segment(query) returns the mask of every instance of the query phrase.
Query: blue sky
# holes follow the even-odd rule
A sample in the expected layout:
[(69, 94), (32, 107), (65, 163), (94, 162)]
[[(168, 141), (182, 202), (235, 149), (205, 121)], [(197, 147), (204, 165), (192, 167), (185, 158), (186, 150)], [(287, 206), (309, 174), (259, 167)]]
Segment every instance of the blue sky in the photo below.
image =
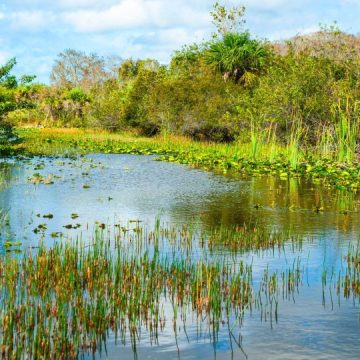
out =
[[(184, 44), (208, 38), (213, 30), (209, 13), (213, 5), (213, 0), (0, 0), (0, 63), (4, 63), (8, 58), (16, 56), (18, 62), (16, 73), (36, 74), (40, 81), (47, 82), (54, 59), (58, 53), (67, 48), (72, 48), (88, 52), (95, 52), (103, 56), (116, 55), (125, 58), (130, 57), (137, 58), (152, 57), (163, 63), (167, 63), (173, 51)], [(247, 27), (254, 35), (271, 39), (283, 39), (299, 33), (315, 31), (320, 23), (331, 24), (335, 19), (344, 31), (356, 34), (360, 33), (360, 0), (251, 0), (237, 1), (223, 1), (234, 5), (243, 4), (247, 7)]]

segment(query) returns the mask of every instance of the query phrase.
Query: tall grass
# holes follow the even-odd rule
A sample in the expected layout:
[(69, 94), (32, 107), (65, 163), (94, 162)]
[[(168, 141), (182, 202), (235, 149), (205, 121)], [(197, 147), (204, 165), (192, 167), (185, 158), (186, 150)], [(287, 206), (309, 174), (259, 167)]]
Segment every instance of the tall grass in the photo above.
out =
[(297, 170), (298, 166), (299, 158), (300, 160), (301, 153), (300, 149), (301, 139), (304, 134), (304, 129), (302, 126), (301, 118), (300, 121), (295, 115), (293, 120), (292, 122), (289, 141), (287, 146), (288, 152), (288, 158), (290, 165), (293, 170)]
[(276, 137), (276, 126), (271, 126), (265, 131), (252, 126), (249, 142), (237, 142), (226, 144), (193, 141), (189, 138), (170, 135), (167, 139), (162, 136), (151, 138), (140, 137), (133, 133), (123, 133), (117, 134), (92, 131), (64, 131), (48, 129), (40, 130), (21, 130), (19, 134), (23, 135), (24, 143), (14, 146), (15, 151), (23, 154), (35, 155), (102, 153), (151, 155), (157, 155), (157, 159), (179, 163), (208, 170), (219, 170), (225, 172), (231, 171), (246, 175), (254, 175), (265, 174), (314, 177), (322, 181), (343, 187), (355, 189), (360, 187), (360, 179), (358, 175), (360, 165), (356, 160), (356, 142), (359, 119), (355, 118), (351, 123), (351, 127), (344, 126), (349, 118), (342, 119), (341, 135), (334, 135), (334, 139), (344, 139), (339, 142), (345, 156), (341, 155), (341, 159), (348, 159), (347, 169), (348, 173), (344, 175), (343, 164), (338, 162), (337, 150), (333, 152), (333, 159), (324, 156), (324, 146), (327, 150), (332, 147), (330, 143), (331, 135), (322, 135), (323, 145), (312, 146), (308, 143), (304, 144), (304, 140), (309, 134), (309, 130), (304, 129), (298, 121), (293, 121), (289, 137), (286, 143)]
[(252, 160), (254, 161), (259, 160), (259, 155), (260, 155), (265, 138), (265, 132), (258, 127), (260, 126), (256, 126), (255, 124), (254, 118), (251, 122), (250, 131), (250, 137), (251, 151), (250, 155)]
[(359, 122), (360, 118), (359, 109), (359, 101), (352, 101), (347, 97), (345, 101), (339, 100), (339, 103), (335, 106), (333, 110), (335, 119), (337, 120), (336, 128), (335, 129), (336, 133), (337, 147), (337, 159), (340, 163), (345, 161), (350, 162), (354, 160), (356, 153), (357, 138), (359, 129)]
[(273, 122), (271, 122), (267, 132), (267, 144), (269, 145), (268, 152), (268, 158), (270, 162), (273, 162), (278, 157), (279, 149), (279, 145), (277, 140), (276, 131), (276, 123), (275, 126)]
[[(187, 253), (194, 236), (192, 228), (162, 228), (157, 220), (153, 231), (149, 232), (144, 228), (134, 232), (118, 230), (120, 236), (112, 236), (99, 225), (90, 241), (64, 239), (50, 248), (45, 248), (41, 243), (38, 249), (29, 251), (19, 258), (7, 255), (0, 257), (0, 274), (2, 278), (0, 290), (0, 322), (2, 326), (0, 333), (1, 357), (7, 359), (27, 358), (32, 359), (74, 359), (106, 349), (106, 343), (110, 329), (124, 344), (129, 337), (134, 352), (142, 330), (146, 329), (155, 344), (160, 333), (166, 326), (174, 331), (174, 339), (177, 339), (177, 320), (185, 322), (189, 313), (198, 330), (199, 335), (209, 333), (211, 341), (216, 343), (221, 326), (226, 324), (223, 319), (230, 319), (236, 324), (241, 324), (244, 314), (254, 307), (264, 316), (278, 317), (278, 294), (290, 298), (296, 291), (300, 281), (293, 282), (301, 273), (299, 266), (274, 274), (264, 273), (258, 292), (254, 290), (252, 279), (252, 265), (238, 258), (210, 257), (205, 252)], [(208, 234), (209, 250), (221, 239), (227, 239), (232, 246), (244, 249), (281, 246), (288, 235), (278, 235), (244, 228), (235, 232)], [(166, 313), (163, 306), (167, 303), (171, 305), (172, 313)], [(268, 308), (269, 302), (275, 306)], [(198, 239), (201, 244), (202, 235)]]
[(318, 139), (318, 143), (317, 145), (319, 149), (319, 154), (326, 159), (333, 159), (334, 155), (335, 141), (333, 132), (331, 128), (327, 127), (324, 126), (320, 134), (319, 133), (317, 137)]

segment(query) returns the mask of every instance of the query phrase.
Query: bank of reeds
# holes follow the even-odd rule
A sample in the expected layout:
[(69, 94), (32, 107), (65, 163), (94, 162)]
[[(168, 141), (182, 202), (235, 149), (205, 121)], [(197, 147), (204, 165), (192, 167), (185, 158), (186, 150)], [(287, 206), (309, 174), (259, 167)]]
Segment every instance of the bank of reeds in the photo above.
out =
[[(194, 233), (192, 229), (182, 228), (162, 228), (157, 220), (154, 230), (148, 233), (145, 228), (133, 230), (122, 229), (112, 235), (100, 224), (90, 242), (63, 240), (48, 248), (43, 245), (35, 249), (27, 249), (22, 256), (9, 253), (0, 257), (0, 315), (1, 329), (0, 334), (1, 358), (8, 359), (26, 357), (30, 359), (46, 358), (69, 359), (105, 350), (109, 332), (113, 332), (116, 338), (124, 343), (129, 340), (135, 352), (141, 329), (146, 329), (154, 343), (166, 325), (172, 324), (176, 339), (177, 322), (186, 320), (190, 313), (192, 323), (197, 325), (201, 332), (210, 332), (212, 341), (216, 342), (217, 335), (226, 319), (240, 323), (246, 312), (258, 310), (272, 321), (278, 318), (278, 295), (288, 297), (295, 292), (299, 284), (300, 267), (296, 265), (282, 273), (270, 274), (266, 271), (259, 287), (255, 290), (252, 278), (252, 265), (236, 258), (230, 259), (211, 257), (205, 252), (196, 256), (188, 251)], [(275, 246), (286, 241), (274, 236), (272, 240), (263, 239), (254, 231), (247, 233), (243, 230), (228, 233), (229, 242), (238, 242), (238, 248), (255, 249)], [(197, 246), (204, 246), (204, 238), (211, 249), (215, 236), (200, 236)], [(172, 314), (163, 309), (166, 303), (171, 304)], [(222, 231), (222, 240), (227, 235)]]
[[(19, 154), (34, 155), (47, 155), (101, 153), (156, 155), (158, 160), (170, 161), (204, 169), (225, 172), (233, 172), (243, 176), (250, 176), (269, 175), (285, 177), (303, 176), (320, 181), (327, 185), (346, 189), (357, 190), (360, 186), (360, 163), (356, 160), (355, 133), (358, 129), (358, 120), (349, 127), (338, 125), (338, 137), (333, 130), (331, 137), (326, 129), (324, 134), (319, 136), (319, 143), (315, 146), (306, 146), (300, 142), (300, 138), (304, 137), (307, 132), (304, 128), (294, 127), (288, 142), (284, 144), (278, 141), (275, 135), (275, 130), (271, 130), (267, 136), (257, 136), (254, 128), (254, 138), (252, 143), (241, 143), (221, 144), (196, 142), (187, 138), (174, 136), (149, 138), (138, 137), (133, 134), (113, 134), (104, 132), (56, 129), (28, 130), (22, 130), (23, 143), (14, 146), (13, 150)], [(343, 161), (339, 162), (340, 148), (346, 148), (341, 156)], [(346, 140), (341, 140), (344, 136), (351, 139), (351, 144)]]

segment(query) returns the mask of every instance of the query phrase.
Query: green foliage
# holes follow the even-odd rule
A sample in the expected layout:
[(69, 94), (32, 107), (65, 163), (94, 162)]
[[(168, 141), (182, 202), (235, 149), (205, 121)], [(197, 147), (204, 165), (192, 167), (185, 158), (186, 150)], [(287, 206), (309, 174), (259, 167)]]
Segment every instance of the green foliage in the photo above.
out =
[[(335, 130), (337, 142), (337, 148), (338, 160), (343, 163), (345, 160), (349, 162), (353, 161), (356, 153), (357, 138), (359, 130), (359, 120), (360, 114), (359, 110), (360, 102), (358, 100), (351, 104), (351, 100), (348, 98), (344, 101), (345, 105), (340, 102), (334, 109), (334, 115), (338, 118), (338, 122), (335, 126)], [(357, 118), (353, 118), (355, 114)]]
[(136, 76), (124, 87), (124, 94), (125, 100), (122, 104), (121, 112), (124, 122), (130, 126), (139, 128), (141, 132), (147, 135), (154, 135), (158, 133), (160, 129), (157, 123), (151, 120), (148, 116), (148, 98), (156, 86), (164, 77), (166, 69), (163, 67), (155, 60), (148, 59), (143, 61), (138, 61), (137, 64)]
[(25, 141), (17, 150), (27, 155), (44, 155), (69, 153), (78, 154), (100, 153), (158, 155), (158, 160), (170, 161), (208, 170), (214, 169), (225, 173), (229, 171), (247, 175), (272, 175), (282, 177), (297, 177), (301, 176), (309, 178), (315, 183), (320, 183), (327, 187), (334, 186), (340, 189), (348, 189), (357, 191), (360, 187), (360, 162), (353, 162), (345, 164), (324, 157), (320, 149), (310, 148), (305, 151), (301, 151), (298, 141), (304, 130), (294, 127), (292, 139), (288, 145), (275, 144), (272, 140), (272, 129), (266, 136), (262, 136), (255, 152), (252, 143), (243, 143), (222, 144), (191, 141), (187, 138), (157, 136), (152, 138), (135, 136), (124, 133), (119, 134), (90, 131), (58, 129), (22, 129), (21, 134)]
[(69, 91), (66, 97), (68, 99), (74, 102), (82, 103), (86, 103), (89, 99), (85, 92), (79, 87), (75, 87)]
[(235, 85), (231, 83), (225, 84), (220, 77), (198, 64), (196, 64), (197, 72), (192, 71), (191, 75), (187, 73), (180, 73), (176, 77), (168, 76), (164, 78), (156, 84), (148, 99), (148, 112), (149, 118), (152, 122), (157, 123), (162, 130), (168, 133), (176, 133), (186, 135), (198, 140), (225, 141), (229, 141), (234, 139), (235, 129), (231, 121), (231, 114), (234, 114), (233, 102), (229, 94), (236, 92)]
[(8, 87), (2, 86), (0, 84), (0, 118), (1, 118), (6, 114), (11, 111), (15, 110), (16, 106), (16, 101), (14, 91), (11, 89), (6, 88)]
[(137, 75), (141, 67), (141, 62), (139, 61), (135, 61), (131, 59), (128, 59), (123, 62), (119, 68), (118, 72), (119, 74), (119, 79), (122, 81), (127, 81), (135, 78)]
[(92, 127), (101, 128), (112, 131), (120, 130), (126, 128), (126, 124), (123, 120), (121, 110), (124, 103), (126, 103), (128, 89), (126, 87), (122, 88), (116, 80), (108, 80), (107, 82), (92, 89), (91, 94), (92, 99), (89, 105), (87, 116), (87, 123)]
[[(249, 91), (243, 92), (238, 98), (237, 108), (240, 118), (249, 123), (251, 118), (255, 118), (265, 127), (272, 123), (277, 123), (277, 135), (281, 141), (286, 142), (295, 123), (301, 124), (306, 130), (301, 138), (302, 143), (315, 145), (319, 143), (323, 129), (333, 128), (338, 121), (332, 110), (345, 95), (355, 100), (359, 95), (359, 86), (352, 78), (357, 70), (355, 65), (336, 63), (325, 57), (315, 57), (304, 54), (277, 56), (273, 58), (271, 66), (258, 79), (256, 86)], [(354, 108), (352, 108), (349, 115), (354, 117)]]
[(197, 140), (246, 144), (246, 156), (257, 162), (265, 150), (269, 151), (269, 161), (276, 161), (280, 147), (284, 150), (282, 154), (294, 171), (298, 171), (302, 154), (313, 151), (322, 153), (325, 158), (345, 162), (356, 161), (359, 152), (360, 46), (360, 37), (342, 33), (337, 26), (321, 27), (319, 32), (303, 36), (297, 36), (283, 43), (272, 43), (255, 39), (244, 28), (244, 8), (240, 6), (229, 7), (216, 3), (211, 14), (217, 31), (211, 40), (185, 46), (174, 52), (169, 66), (165, 66), (152, 59), (140, 60), (129, 59), (118, 63), (116, 72), (109, 70), (106, 59), (94, 54), (90, 55), (72, 50), (65, 50), (56, 60), (52, 76), (55, 86), (36, 86), (30, 83), (32, 77), (13, 78), (10, 73), (15, 63), (14, 58), (0, 69), (0, 115), (18, 125), (31, 124), (43, 126), (74, 127), (95, 127), (113, 131), (122, 130), (132, 130), (147, 135), (185, 135)]
[(36, 76), (34, 75), (22, 75), (20, 78), (20, 84), (23, 85), (28, 85), (32, 83), (36, 78)]
[(251, 39), (250, 35), (247, 31), (243, 33), (226, 33), (221, 40), (218, 40), (210, 44), (205, 56), (206, 63), (227, 77), (233, 78), (236, 83), (240, 80), (246, 84), (248, 73), (258, 74), (263, 69), (267, 62), (269, 55), (269, 53), (265, 46), (257, 40)]
[(16, 64), (16, 59), (12, 58), (4, 65), (0, 67), (0, 85), (6, 88), (11, 89), (16, 88), (17, 86), (17, 81), (15, 76), (10, 74), (11, 71)]
[(30, 101), (28, 96), (30, 84), (34, 79), (34, 76), (23, 76), (19, 82), (15, 76), (10, 73), (16, 64), (16, 59), (12, 58), (4, 65), (0, 67), (0, 144), (5, 144), (16, 139), (17, 138), (13, 131), (13, 125), (7, 117), (8, 114), (19, 109), (30, 108), (36, 105)]
[(203, 54), (204, 46), (194, 43), (195, 44), (187, 45), (183, 46), (182, 49), (175, 51), (172, 57), (170, 65), (170, 71), (175, 75), (183, 73), (188, 74), (192, 72), (200, 66), (201, 58)]

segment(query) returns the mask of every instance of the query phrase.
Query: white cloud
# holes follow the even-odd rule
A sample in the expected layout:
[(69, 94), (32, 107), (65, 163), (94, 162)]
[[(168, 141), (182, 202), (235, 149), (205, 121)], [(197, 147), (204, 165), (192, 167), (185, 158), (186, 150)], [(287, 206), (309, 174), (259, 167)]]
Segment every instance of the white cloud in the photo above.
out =
[(92, 10), (81, 10), (64, 14), (64, 19), (74, 26), (77, 31), (84, 32), (93, 32), (105, 30), (110, 30), (118, 28), (122, 28), (135, 27), (143, 25), (147, 22), (147, 14), (144, 7), (142, 5), (142, 1), (136, 0), (126, 0), (121, 3), (99, 12)]
[(177, 45), (181, 45), (201, 41), (207, 34), (206, 30), (202, 30), (192, 31), (191, 29), (177, 28), (171, 28), (165, 30), (158, 34), (158, 38), (160, 42), (167, 44), (172, 43), (176, 43)]
[[(15, 73), (37, 73), (42, 81), (46, 81), (55, 55), (67, 48), (73, 48), (88, 52), (96, 52), (102, 55), (116, 54), (124, 58), (128, 57), (139, 58), (151, 57), (166, 63), (175, 49), (179, 49), (181, 45), (200, 41), (207, 38), (214, 29), (209, 14), (214, 0), (33, 0), (0, 0), (0, 61), (4, 62), (12, 56), (17, 56), (18, 64)], [(360, 31), (357, 11), (360, 0), (223, 0), (222, 2), (235, 5), (244, 4), (247, 9), (246, 14), (247, 26), (252, 34), (272, 39), (282, 39), (317, 29), (318, 23), (332, 23), (336, 18), (344, 30), (356, 33)]]
[(63, 16), (64, 20), (72, 25), (78, 32), (91, 32), (151, 26), (161, 27), (181, 25), (194, 26), (200, 26), (209, 21), (207, 12), (194, 10), (190, 4), (186, 4), (179, 0), (174, 0), (171, 2), (163, 0), (123, 0), (117, 4), (103, 10), (98, 11), (94, 10), (81, 10), (64, 13)]
[[(194, 31), (190, 29), (178, 28), (170, 28), (168, 29), (162, 29), (161, 31), (153, 32), (149, 32), (133, 39), (131, 45), (124, 49), (125, 57), (144, 57), (157, 59), (162, 63), (168, 63), (174, 51), (180, 49), (183, 45), (201, 41), (207, 36), (209, 32), (202, 29)], [(136, 55), (134, 55), (134, 51), (136, 48)]]
[(46, 11), (20, 11), (18, 12), (13, 12), (9, 14), (10, 26), (14, 29), (24, 29), (34, 31), (40, 30), (45, 28), (56, 20), (56, 16), (54, 13)]
[(245, 0), (242, 2), (248, 10), (253, 9), (263, 11), (277, 11), (294, 8), (303, 8), (309, 0), (296, 1), (292, 0)]
[(182, 45), (192, 43), (195, 41), (200, 41), (208, 35), (209, 31), (201, 29), (195, 30), (183, 28), (166, 28), (168, 29), (154, 30), (124, 30), (120, 32), (103, 33), (95, 34), (81, 34), (88, 39), (91, 39), (91, 43), (86, 41), (87, 47), (81, 48), (84, 51), (88, 52), (100, 49), (101, 54), (105, 55), (116, 54), (122, 58), (151, 58), (159, 60), (162, 63), (168, 63), (171, 56), (174, 50), (179, 49)]

